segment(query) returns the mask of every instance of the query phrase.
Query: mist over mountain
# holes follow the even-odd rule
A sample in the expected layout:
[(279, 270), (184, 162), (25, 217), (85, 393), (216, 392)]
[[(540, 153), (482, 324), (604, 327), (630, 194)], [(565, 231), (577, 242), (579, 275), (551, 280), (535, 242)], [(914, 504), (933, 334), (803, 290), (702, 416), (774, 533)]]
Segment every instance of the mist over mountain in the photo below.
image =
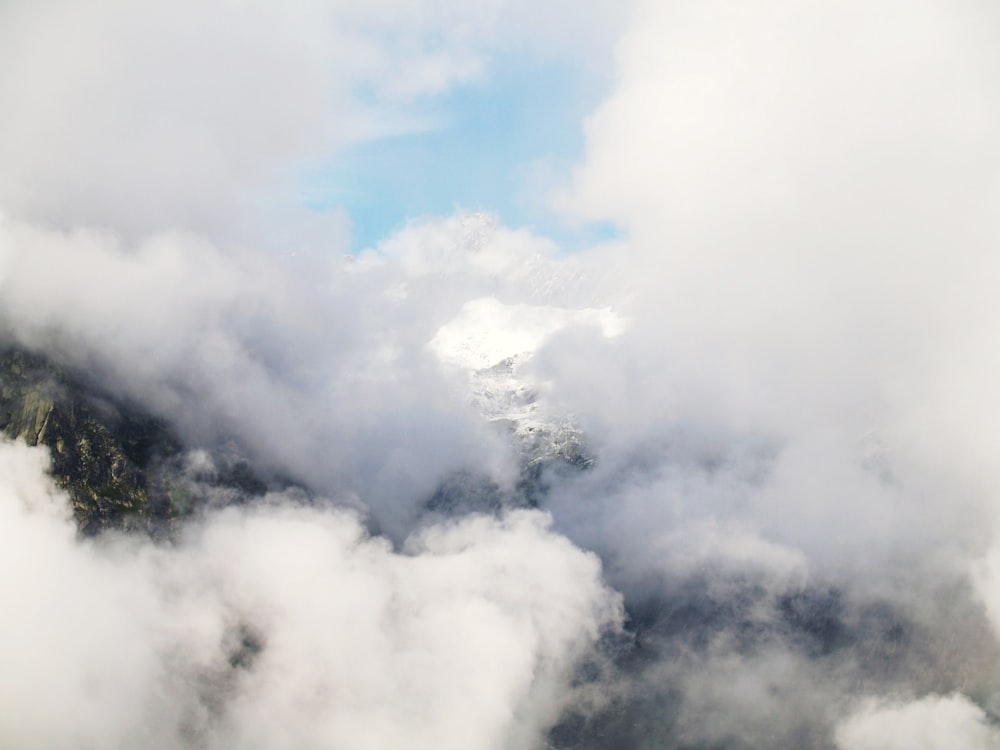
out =
[[(11, 2), (0, 6), (0, 588), (0, 745), (21, 748), (328, 748), (793, 749), (1000, 748), (1000, 554), (997, 491), (1000, 254), (997, 245), (1000, 17), (979, 2), (824, 2), (439, 3)], [(583, 148), (574, 161), (509, 165), (527, 181), (518, 199), (575, 229), (613, 225), (617, 232), (582, 249), (474, 206), (444, 216), (410, 215), (372, 247), (351, 251), (349, 210), (314, 206), (299, 181), (360, 145), (377, 150), (447, 132), (463, 92), (502, 77), (512, 55), (525, 67), (573, 66), (606, 88), (580, 127)], [(418, 180), (411, 163), (399, 164), (397, 180)]]

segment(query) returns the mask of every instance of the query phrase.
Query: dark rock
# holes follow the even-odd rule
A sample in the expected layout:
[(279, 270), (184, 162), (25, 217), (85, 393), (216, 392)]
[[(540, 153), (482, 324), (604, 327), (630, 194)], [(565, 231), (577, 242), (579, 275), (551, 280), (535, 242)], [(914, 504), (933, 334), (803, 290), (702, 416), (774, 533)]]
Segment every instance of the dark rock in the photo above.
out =
[(79, 528), (86, 535), (113, 528), (153, 530), (171, 517), (172, 505), (158, 493), (151, 493), (150, 473), (159, 461), (180, 451), (180, 444), (165, 423), (105, 393), (39, 355), (17, 348), (0, 348), (0, 429), (10, 437), (51, 449), (52, 474), (57, 484), (69, 493)]

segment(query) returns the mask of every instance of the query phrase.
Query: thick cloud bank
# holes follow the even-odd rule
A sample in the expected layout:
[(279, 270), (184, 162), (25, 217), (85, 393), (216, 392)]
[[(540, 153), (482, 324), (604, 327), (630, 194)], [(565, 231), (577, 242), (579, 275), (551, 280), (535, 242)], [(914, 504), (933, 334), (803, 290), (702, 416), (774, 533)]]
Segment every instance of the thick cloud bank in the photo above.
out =
[(983, 711), (970, 702), (958, 696), (927, 698), (904, 705), (868, 705), (847, 719), (837, 732), (838, 743), (845, 750), (866, 750), (922, 747), (929, 748), (974, 748), (986, 750), (1000, 746), (1000, 734), (987, 720)]
[[(986, 2), (653, 2), (547, 5), (536, 19), (524, 3), (328, 3), (254, 4), (230, 24), (231, 5), (221, 0), (141, 13), (132, 5), (7, 3), (0, 12), (0, 109), (14, 115), (0, 123), (0, 333), (166, 420), (200, 461), (235, 452), (279, 488), (249, 505), (218, 508), (194, 479), (202, 504), (165, 542), (115, 536), (77, 540), (62, 496), (44, 476), (45, 454), (13, 444), (0, 445), (0, 525), (5, 617), (0, 629), (0, 743), (18, 747), (318, 747), (794, 748), (997, 747), (1000, 718), (1000, 510), (997, 202), (1000, 197), (1000, 18)], [(421, 102), (490, 72), (491, 54), (514, 49), (565, 59), (614, 59), (607, 97), (582, 125), (587, 147), (551, 202), (570, 222), (612, 221), (619, 237), (569, 256), (548, 238), (477, 215), (419, 218), (357, 257), (341, 257), (344, 217), (311, 215), (290, 197), (289, 173), (355, 142), (423, 129)], [(535, 29), (548, 14), (567, 20), (558, 33)]]
[(497, 521), (481, 517), (429, 530), (409, 540), (404, 554), (394, 553), (386, 542), (368, 538), (352, 514), (297, 506), (282, 497), (269, 497), (256, 510), (227, 510), (210, 517), (170, 547), (157, 547), (131, 538), (76, 541), (65, 499), (42, 474), (47, 456), (35, 449), (4, 443), (0, 447), (0, 557), (7, 574), (0, 589), (8, 614), (0, 631), (0, 737), (15, 747), (387, 747), (449, 748), (530, 746), (555, 721), (569, 696), (574, 669), (604, 629), (619, 621), (620, 600), (601, 583), (599, 561), (550, 531), (543, 513), (523, 511)]

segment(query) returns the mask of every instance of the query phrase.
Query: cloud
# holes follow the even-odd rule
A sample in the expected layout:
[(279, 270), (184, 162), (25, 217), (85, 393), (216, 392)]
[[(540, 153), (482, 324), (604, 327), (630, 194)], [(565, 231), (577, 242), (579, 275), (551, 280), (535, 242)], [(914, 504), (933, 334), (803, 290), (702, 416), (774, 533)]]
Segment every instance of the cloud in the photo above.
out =
[[(41, 6), (28, 2), (5, 3), (0, 16), (0, 108), (8, 113), (0, 127), (0, 157), (6, 165), (0, 184), (0, 203), (6, 212), (59, 227), (98, 226), (134, 237), (181, 228), (220, 238), (259, 242), (311, 219), (297, 204), (296, 171), (325, 162), (350, 145), (405, 131), (426, 117), (419, 102), (482, 76), (495, 49), (513, 45), (528, 50), (545, 50), (556, 36), (532, 24), (527, 34), (516, 20), (528, 10), (525, 3), (416, 3), (403, 0), (375, 3), (303, 1), (288, 5), (231, 2), (129, 3), (101, 0), (83, 6), (61, 0)], [(601, 2), (585, 13), (557, 3), (551, 10), (567, 19), (559, 28), (602, 30), (595, 38), (606, 38), (613, 5)], [(274, 227), (274, 216), (284, 214), (284, 226)], [(272, 215), (271, 223), (258, 220), (261, 212)], [(330, 230), (345, 231), (332, 219)]]
[[(125, 539), (75, 540), (37, 452), (2, 447), (8, 562), (33, 575), (5, 583), (18, 618), (0, 640), (16, 664), (0, 700), (11, 744), (81, 745), (111, 738), (146, 746), (529, 746), (555, 725), (545, 741), (564, 747), (695, 745), (889, 747), (950, 736), (973, 747), (995, 744), (996, 574), (996, 293), (997, 58), (992, 11), (979, 4), (923, 2), (638, 3), (625, 9), (608, 96), (584, 125), (588, 150), (556, 201), (570, 219), (614, 222), (622, 238), (568, 257), (550, 240), (478, 215), (420, 218), (352, 260), (322, 252), (274, 253), (276, 238), (297, 232), (298, 212), (275, 209), (246, 224), (247, 195), (287, 191), (287, 166), (405, 126), (425, 98), (487, 72), (494, 49), (600, 59), (623, 17), (606, 10), (524, 5), (387, 2), (252, 6), (236, 21), (226, 3), (171, 6), (148, 15), (135, 6), (5, 5), (0, 43), (0, 82), (0, 108), (20, 114), (0, 126), (0, 155), (11, 168), (0, 180), (0, 316), (5, 336), (55, 357), (170, 420), (203, 456), (232, 440), (258, 467), (306, 486), (314, 504), (292, 493), (191, 521), (172, 547)], [(469, 402), (499, 382), (575, 439), (579, 462), (526, 455)], [(430, 516), (425, 505), (439, 487), (515, 489), (529, 476), (538, 510), (474, 515), (461, 503)], [(346, 218), (300, 230), (305, 243), (335, 248)], [(598, 641), (618, 619), (622, 595), (630, 634)], [(519, 360), (492, 380), (481, 371), (514, 354)], [(565, 29), (540, 30), (547, 16), (568, 17)]]
[(991, 245), (998, 104), (994, 93), (999, 61), (984, 32), (994, 20), (980, 5), (825, 3), (805, 8), (795, 3), (640, 3), (630, 28), (619, 40), (616, 88), (586, 122), (587, 152), (563, 196), (563, 206), (576, 216), (617, 222), (629, 235), (643, 320), (651, 329), (636, 336), (637, 349), (660, 333), (654, 348), (658, 368), (673, 368), (677, 387), (710, 392), (719, 409), (746, 423), (813, 419), (823, 403), (836, 413), (871, 412), (915, 392), (926, 393), (935, 378), (969, 377), (947, 372), (948, 364), (975, 355), (972, 341), (997, 319), (984, 279), (996, 279), (997, 267)]
[(1000, 737), (982, 710), (963, 696), (932, 696), (908, 703), (894, 704), (883, 704), (873, 701), (864, 706), (846, 720), (837, 730), (837, 745), (844, 750), (892, 750), (896, 748), (992, 748), (1000, 746)]
[(138, 744), (148, 747), (382, 746), (401, 743), (416, 747), (522, 747), (533, 744), (572, 696), (569, 682), (603, 630), (619, 621), (620, 600), (601, 583), (599, 561), (550, 531), (544, 514), (524, 511), (499, 520), (480, 518), (430, 530), (408, 542), (406, 554), (395, 553), (385, 541), (368, 537), (351, 513), (305, 507), (274, 496), (255, 509), (223, 510), (190, 529), (176, 544), (161, 546), (135, 539), (77, 540), (69, 518), (67, 500), (42, 473), (47, 457), (39, 450), (6, 443), (0, 444), (0, 512), (3, 516), (3, 568), (31, 572), (31, 576), (6, 576), (1, 591), (7, 609), (18, 616), (5, 619), (0, 644), (4, 668), (0, 683), (0, 732), (5, 744), (27, 747)]
[(264, 468), (298, 478), (316, 491), (343, 500), (360, 493), (385, 530), (404, 537), (417, 508), (451, 470), (475, 469), (503, 480), (509, 473), (510, 458), (499, 436), (486, 425), (424, 347), (449, 311), (434, 291), (448, 284), (449, 274), (439, 274), (404, 299), (394, 301), (384, 293), (408, 281), (398, 269), (381, 265), (363, 267), (338, 259), (330, 262), (276, 258), (264, 253), (229, 253), (194, 235), (169, 233), (130, 248), (113, 236), (86, 230), (64, 233), (8, 221), (0, 241), (4, 319), (14, 335), (30, 345), (56, 351), (71, 365), (101, 369), (121, 392), (143, 402), (178, 425), (189, 439), (209, 445), (235, 438)]
[(809, 534), (794, 541), (818, 551), (824, 535), (849, 548), (853, 540), (887, 539), (918, 549), (964, 534), (972, 547), (982, 549), (981, 522), (993, 517), (989, 485), (995, 476), (983, 452), (998, 438), (989, 415), (998, 362), (984, 347), (999, 319), (991, 284), (997, 279), (993, 211), (997, 157), (995, 81), (1000, 63), (985, 31), (995, 19), (981, 5), (826, 3), (804, 7), (795, 3), (679, 3), (641, 3), (618, 44), (615, 89), (586, 121), (587, 152), (561, 199), (563, 208), (583, 218), (613, 220), (627, 233), (633, 295), (625, 309), (634, 324), (615, 340), (563, 336), (540, 355), (539, 365), (564, 409), (580, 414), (600, 442), (623, 452), (651, 452), (640, 445), (662, 439), (684, 460), (700, 440), (706, 460), (757, 440), (759, 461), (774, 469), (746, 492), (775, 536)]
[[(989, 341), (1000, 317), (990, 285), (997, 279), (994, 234), (998, 59), (984, 29), (996, 27), (991, 12), (977, 4), (640, 3), (618, 46), (615, 89), (586, 122), (587, 152), (556, 204), (577, 219), (614, 221), (623, 231), (632, 273), (628, 331), (611, 340), (577, 331), (553, 338), (534, 360), (548, 399), (579, 418), (596, 459), (595, 471), (555, 484), (548, 502), (562, 531), (607, 560), (610, 581), (643, 613), (663, 666), (640, 684), (679, 717), (662, 736), (696, 726), (688, 741), (722, 742), (710, 727), (722, 716), (738, 716), (731, 737), (750, 746), (809, 746), (795, 731), (803, 714), (813, 731), (825, 725), (854, 680), (921, 691), (975, 690), (991, 677), (961, 671), (994, 645), (966, 571), (990, 546), (995, 527), (995, 469), (985, 456), (997, 442), (992, 382), (1000, 375)], [(876, 635), (875, 602), (910, 635), (893, 645), (892, 670), (859, 654), (894, 642), (887, 629)], [(824, 699), (792, 716), (767, 705), (767, 695), (793, 693), (803, 684)], [(828, 680), (821, 688), (804, 679), (818, 655), (803, 652), (803, 629), (821, 633)], [(812, 606), (809, 618), (789, 613), (800, 586), (814, 597), (828, 585), (843, 593), (843, 603)], [(732, 694), (726, 664), (746, 664), (746, 710), (737, 711), (719, 696)], [(944, 633), (958, 624), (950, 605), (966, 612), (976, 645), (949, 651)], [(713, 647), (693, 658), (683, 654), (700, 632)], [(828, 615), (845, 628), (841, 642), (820, 622)], [(772, 735), (750, 740), (761, 716)]]

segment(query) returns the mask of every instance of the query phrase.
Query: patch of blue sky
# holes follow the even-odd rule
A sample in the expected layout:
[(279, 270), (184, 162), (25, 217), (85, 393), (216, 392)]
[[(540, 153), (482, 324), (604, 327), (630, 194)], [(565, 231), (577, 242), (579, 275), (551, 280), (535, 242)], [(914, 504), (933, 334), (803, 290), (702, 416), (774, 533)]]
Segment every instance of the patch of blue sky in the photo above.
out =
[(302, 174), (302, 204), (315, 211), (346, 210), (352, 222), (352, 251), (370, 247), (404, 226), (407, 220), (425, 216), (447, 216), (459, 211), (485, 211), (510, 227), (525, 227), (556, 240), (566, 251), (616, 236), (613, 225), (567, 226), (548, 206), (543, 193), (568, 172), (584, 153), (583, 118), (595, 107), (603, 93), (593, 75), (560, 64), (505, 57), (494, 60), (483, 78), (423, 104), (422, 120), (431, 125), (413, 132), (385, 137), (353, 147), (329, 164)]

